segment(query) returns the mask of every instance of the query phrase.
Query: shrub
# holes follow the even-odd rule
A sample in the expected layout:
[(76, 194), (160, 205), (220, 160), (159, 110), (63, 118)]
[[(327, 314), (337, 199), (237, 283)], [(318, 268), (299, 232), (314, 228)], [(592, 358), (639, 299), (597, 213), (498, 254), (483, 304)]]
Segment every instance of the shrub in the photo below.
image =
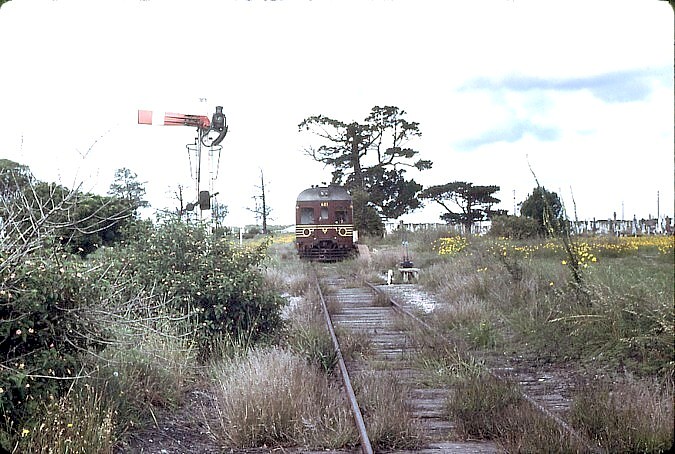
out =
[(0, 376), (0, 409), (4, 416), (5, 427), (9, 428), (24, 424), (41, 411), (42, 404), (60, 396), (71, 384), (74, 378), (82, 372), (81, 351), (101, 351), (108, 333), (92, 314), (91, 301), (96, 299), (97, 289), (91, 284), (87, 264), (66, 254), (59, 255), (43, 253), (35, 253), (11, 268), (0, 268), (0, 348), (2, 352)]
[(525, 216), (510, 216), (496, 216), (492, 219), (491, 226), (489, 233), (492, 236), (513, 239), (526, 239), (535, 237), (539, 235), (539, 224), (536, 219)]
[(128, 298), (139, 292), (151, 293), (168, 302), (176, 313), (191, 317), (196, 327), (196, 338), (203, 359), (212, 353), (211, 340), (224, 334), (236, 336), (246, 332), (251, 340), (259, 339), (281, 326), (280, 312), (284, 300), (266, 284), (262, 270), (266, 256), (266, 242), (250, 248), (237, 246), (227, 240), (210, 236), (203, 225), (187, 225), (179, 220), (170, 220), (149, 229), (145, 236), (121, 249), (109, 253), (109, 258), (115, 261), (116, 273), (129, 278), (127, 287), (132, 294), (119, 294), (120, 298)]

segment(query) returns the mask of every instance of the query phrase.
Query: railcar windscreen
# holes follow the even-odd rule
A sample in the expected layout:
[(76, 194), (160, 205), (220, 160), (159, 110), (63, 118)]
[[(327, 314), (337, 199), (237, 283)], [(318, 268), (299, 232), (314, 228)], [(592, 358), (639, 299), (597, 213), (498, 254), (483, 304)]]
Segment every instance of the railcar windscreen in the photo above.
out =
[(314, 209), (310, 207), (303, 207), (302, 209), (301, 207), (300, 218), (300, 223), (303, 224), (313, 224), (314, 222)]
[(348, 215), (346, 210), (337, 210), (336, 209), (335, 214), (336, 223), (346, 223), (350, 222), (348, 218)]

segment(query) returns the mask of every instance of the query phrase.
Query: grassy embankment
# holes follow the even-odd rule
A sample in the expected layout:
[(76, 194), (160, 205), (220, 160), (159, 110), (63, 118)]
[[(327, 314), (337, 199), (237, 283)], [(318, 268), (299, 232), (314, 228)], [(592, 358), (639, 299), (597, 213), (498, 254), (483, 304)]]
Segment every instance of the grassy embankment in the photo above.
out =
[[(580, 378), (568, 419), (579, 432), (611, 452), (637, 451), (650, 452), (668, 449), (673, 441), (673, 237), (613, 238), (599, 237), (573, 239), (573, 258), (555, 241), (514, 241), (492, 238), (466, 238), (435, 233), (408, 234), (411, 254), (416, 266), (422, 267), (420, 283), (435, 293), (442, 303), (427, 319), (460, 345), (461, 349), (421, 346), (419, 358), (430, 369), (430, 380), (445, 382), (456, 389), (456, 398), (449, 400), (448, 411), (461, 420), (467, 436), (496, 438), (509, 450), (572, 452), (585, 449), (564, 435), (552, 424), (534, 416), (530, 407), (513, 392), (513, 384), (496, 382), (483, 368), (481, 358), (505, 355), (534, 365), (541, 364), (575, 370)], [(394, 267), (403, 255), (400, 238), (395, 236), (372, 246), (381, 251), (373, 260), (372, 277)], [(580, 280), (574, 279), (569, 267), (571, 259), (577, 261)]]

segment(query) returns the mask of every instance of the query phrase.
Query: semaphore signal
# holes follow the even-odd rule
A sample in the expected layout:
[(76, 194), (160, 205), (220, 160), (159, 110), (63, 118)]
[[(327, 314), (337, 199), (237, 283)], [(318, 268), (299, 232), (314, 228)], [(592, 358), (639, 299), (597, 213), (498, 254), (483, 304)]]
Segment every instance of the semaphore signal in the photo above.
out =
[[(228, 127), (226, 123), (226, 118), (222, 111), (222, 106), (217, 106), (215, 112), (210, 120), (207, 116), (147, 110), (138, 110), (138, 124), (149, 125), (174, 126), (184, 126), (197, 127), (197, 137), (194, 144), (186, 144), (189, 154), (194, 153), (196, 160), (196, 166), (194, 177), (196, 184), (196, 202), (187, 204), (186, 210), (191, 211), (197, 206), (203, 211), (211, 209), (211, 198), (215, 196), (213, 192), (213, 184), (217, 176), (217, 169), (214, 173), (214, 155), (218, 152), (218, 158), (215, 164), (216, 169), (219, 165), (221, 148), (220, 144), (228, 132)], [(209, 148), (209, 189), (202, 189), (201, 183), (202, 161), (202, 146)]]

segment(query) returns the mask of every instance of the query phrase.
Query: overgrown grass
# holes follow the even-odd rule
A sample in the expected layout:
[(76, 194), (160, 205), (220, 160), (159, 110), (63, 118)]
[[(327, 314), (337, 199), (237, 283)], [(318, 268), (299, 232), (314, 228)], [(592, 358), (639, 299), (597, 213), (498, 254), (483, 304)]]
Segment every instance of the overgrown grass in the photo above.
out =
[[(525, 343), (554, 359), (580, 360), (610, 370), (620, 364), (641, 375), (673, 373), (672, 347), (673, 339), (673, 262), (664, 262), (661, 257), (673, 253), (650, 245), (645, 251), (629, 249), (620, 257), (605, 257), (600, 253), (589, 252), (581, 266), (583, 270), (583, 287), (571, 284), (562, 250), (533, 242), (501, 242), (497, 245), (492, 239), (475, 238), (465, 250), (422, 271), (420, 282), (434, 291), (445, 302), (437, 312), (439, 324), (449, 332), (461, 333), (474, 347), (485, 348), (503, 347), (506, 340)], [(595, 251), (597, 246), (589, 245), (587, 250)]]
[(665, 452), (673, 446), (673, 415), (672, 382), (668, 383), (665, 387), (657, 383), (639, 382), (629, 378), (611, 386), (605, 383), (589, 385), (579, 391), (574, 401), (570, 414), (571, 423), (584, 431), (589, 437), (595, 440), (609, 452)]
[(308, 287), (302, 299), (288, 314), (288, 326), (283, 339), (282, 344), (298, 355), (305, 358), (311, 363), (319, 367), (326, 373), (331, 373), (337, 362), (337, 356), (334, 350), (332, 340), (326, 326), (325, 318), (318, 299), (318, 293), (314, 287)]
[(218, 385), (216, 400), (219, 423), (212, 429), (219, 442), (225, 446), (245, 448), (252, 447), (304, 446), (309, 447), (336, 448), (356, 444), (357, 436), (349, 411), (342, 399), (342, 393), (329, 381), (328, 377), (301, 357), (281, 348), (271, 348), (263, 350), (255, 350), (242, 360), (223, 363), (215, 370), (215, 381)]
[[(420, 283), (435, 293), (439, 304), (427, 321), (468, 349), (536, 355), (539, 360), (577, 367), (579, 374), (592, 373), (596, 378), (597, 388), (583, 388), (572, 411), (579, 430), (603, 445), (611, 452), (660, 450), (673, 443), (672, 385), (657, 385), (653, 383), (671, 383), (675, 368), (673, 357), (673, 291), (675, 284), (672, 237), (619, 238), (575, 238), (579, 275), (571, 276), (568, 253), (555, 241), (513, 241), (474, 237), (463, 247), (455, 239), (444, 249), (430, 247), (429, 234), (425, 233), (419, 242), (413, 233), (409, 235), (413, 261), (425, 264), (420, 275)], [(586, 450), (572, 441), (562, 440), (558, 428), (539, 418), (535, 428), (527, 420), (535, 420), (536, 413), (529, 406), (510, 401), (509, 395), (501, 386), (471, 375), (481, 369), (480, 364), (461, 360), (473, 357), (469, 352), (458, 353), (431, 346), (417, 346), (418, 361), (428, 370), (431, 383), (446, 383), (452, 387), (465, 380), (458, 392), (455, 413), (466, 420), (467, 434), (473, 433), (471, 418), (478, 418), (475, 427), (490, 427), (491, 422), (500, 421), (492, 433), (509, 451), (526, 452)], [(472, 415), (482, 407), (492, 408), (491, 416)], [(520, 425), (531, 428), (532, 437), (518, 429)], [(624, 384), (626, 373), (632, 376), (629, 387)], [(509, 410), (493, 412), (506, 404)]]
[(557, 424), (530, 405), (522, 396), (517, 385), (483, 373), (467, 376), (453, 387), (453, 394), (448, 400), (448, 410), (450, 417), (458, 421), (460, 430), (467, 438), (490, 439), (497, 440), (507, 452), (533, 452), (572, 453), (585, 452), (589, 449), (584, 443), (564, 432)]
[(331, 372), (337, 363), (337, 355), (334, 350), (333, 343), (323, 320), (318, 317), (314, 319), (310, 319), (308, 323), (303, 325), (297, 325), (291, 329), (287, 341), (289, 348), (297, 354), (305, 358), (311, 363), (317, 365), (327, 373)]
[(418, 421), (413, 417), (410, 406), (406, 400), (410, 390), (394, 375), (385, 371), (378, 371), (361, 374), (352, 378), (358, 402), (363, 414), (369, 438), (374, 449), (381, 451), (401, 449), (413, 449), (423, 444), (422, 431)]
[(484, 367), (483, 363), (474, 356), (469, 354), (460, 345), (462, 341), (457, 341), (445, 336), (437, 335), (429, 331), (410, 319), (401, 317), (397, 324), (401, 330), (407, 332), (407, 340), (410, 351), (407, 355), (408, 359), (419, 369), (424, 372), (424, 384), (431, 387), (448, 386), (453, 386), (455, 382), (463, 380), (467, 376), (479, 373)]
[(270, 247), (269, 253), (268, 266), (265, 270), (265, 280), (268, 285), (281, 293), (285, 293), (291, 296), (301, 296), (313, 282), (311, 266), (308, 262), (302, 261), (298, 257), (293, 243), (273, 243)]
[(92, 386), (86, 384), (72, 389), (69, 393), (55, 401), (46, 402), (43, 409), (43, 415), (38, 425), (30, 429), (24, 428), (21, 433), (21, 437), (17, 444), (18, 452), (45, 453), (74, 453), (81, 452), (112, 453), (116, 437), (116, 416), (115, 411), (116, 405), (111, 395), (104, 394)]
[(183, 393), (195, 377), (195, 362), (196, 350), (188, 338), (164, 331), (147, 331), (142, 334), (127, 332), (130, 342), (109, 347), (99, 356), (90, 360), (87, 367), (92, 371), (87, 375), (73, 381), (70, 390), (64, 396), (44, 401), (40, 417), (29, 426), (22, 428), (21, 435), (17, 442), (20, 452), (86, 452), (109, 453), (122, 441), (128, 432), (156, 423), (156, 414), (175, 408), (181, 403)]

